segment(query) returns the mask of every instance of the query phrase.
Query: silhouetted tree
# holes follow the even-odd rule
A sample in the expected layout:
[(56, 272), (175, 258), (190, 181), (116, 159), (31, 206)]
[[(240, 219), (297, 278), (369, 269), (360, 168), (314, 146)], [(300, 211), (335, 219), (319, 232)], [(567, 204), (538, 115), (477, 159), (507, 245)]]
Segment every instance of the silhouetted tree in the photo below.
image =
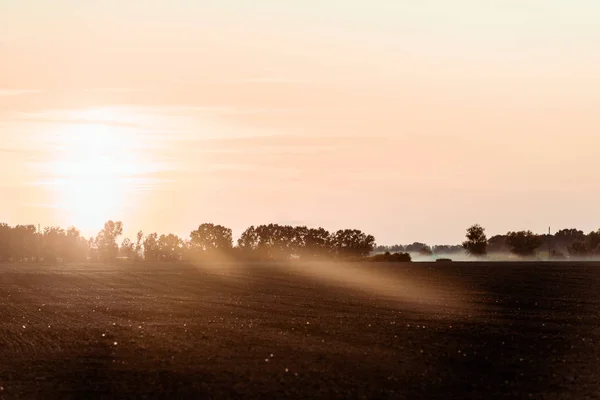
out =
[(423, 248), (428, 246), (425, 243), (415, 242), (405, 247), (405, 251), (411, 253), (418, 253)]
[(155, 233), (151, 233), (145, 237), (143, 246), (144, 252), (144, 259), (147, 261), (156, 261), (160, 260), (160, 250), (158, 240), (158, 235)]
[(600, 250), (600, 228), (599, 230), (590, 232), (586, 237), (585, 242), (586, 240), (586, 245), (591, 256), (592, 255), (598, 255), (598, 250)]
[(447, 255), (456, 254), (460, 254), (465, 252), (465, 250), (462, 245), (437, 245), (432, 248), (434, 254), (439, 254), (439, 255), (443, 254)]
[(375, 246), (375, 239), (372, 235), (368, 235), (357, 229), (346, 229), (344, 230), (338, 230), (332, 237), (332, 243), (336, 253), (340, 257), (346, 258), (361, 257), (366, 257), (372, 252)]
[(323, 228), (308, 228), (304, 226), (294, 227), (293, 236), (294, 234), (294, 253), (301, 258), (304, 259), (314, 260), (331, 256), (332, 240), (330, 232), (329, 232)]
[(136, 238), (136, 243), (134, 249), (134, 259), (136, 260), (140, 260), (143, 256), (143, 233), (142, 231), (138, 231)]
[(9, 239), (10, 257), (16, 261), (23, 261), (27, 260), (30, 261), (37, 258), (39, 240), (36, 229), (34, 225), (18, 225), (10, 230)]
[(484, 256), (487, 252), (487, 238), (485, 234), (485, 229), (478, 224), (475, 224), (467, 229), (466, 237), (467, 239), (463, 244), (463, 248), (470, 254), (476, 256)]
[(85, 238), (82, 237), (79, 230), (74, 227), (70, 227), (66, 232), (65, 240), (66, 240), (64, 255), (64, 260), (67, 262), (81, 262), (86, 260), (88, 252), (88, 243)]
[(177, 235), (171, 234), (166, 235), (162, 234), (158, 239), (159, 259), (162, 261), (180, 261), (183, 253), (183, 248), (184, 242)]
[(424, 246), (419, 250), (419, 254), (422, 256), (432, 256), (433, 254), (433, 253), (432, 249), (428, 246)]
[(221, 225), (217, 225), (210, 223), (204, 223), (199, 226), (197, 230), (192, 231), (190, 234), (190, 243), (189, 241), (190, 250), (194, 255), (221, 254), (230, 253), (233, 246), (232, 234), (232, 230)]
[(125, 238), (122, 242), (119, 251), (120, 256), (125, 257), (130, 260), (134, 258), (135, 246), (131, 241), (129, 238)]
[(540, 237), (530, 231), (521, 231), (517, 232), (511, 232), (507, 233), (507, 237), (506, 242), (509, 249), (512, 253), (521, 256), (531, 256), (535, 254), (536, 250), (542, 243)]
[(11, 256), (10, 247), (10, 241), (11, 229), (9, 225), (5, 223), (0, 223), (0, 261), (4, 262), (9, 261)]
[(58, 227), (46, 227), (43, 233), (41, 242), (41, 248), (42, 256), (45, 261), (54, 263), (60, 260), (64, 260), (65, 250), (65, 240), (66, 234), (64, 230)]
[(243, 232), (238, 240), (238, 248), (246, 253), (251, 253), (257, 250), (259, 242), (259, 237), (255, 227), (251, 226)]
[(297, 243), (294, 242), (295, 236), (294, 228), (292, 226), (275, 224), (271, 224), (267, 225), (261, 225), (256, 227), (256, 232), (258, 235), (258, 251), (261, 256), (270, 259), (289, 259), (292, 255), (296, 253), (296, 249)]
[(488, 253), (504, 253), (509, 251), (506, 241), (507, 238), (506, 235), (495, 235), (488, 239), (488, 243), (487, 248)]
[(123, 233), (123, 226), (120, 221), (116, 222), (110, 221), (106, 222), (103, 229), (99, 233), (96, 238), (96, 245), (100, 261), (113, 261), (117, 258), (119, 247), (117, 243), (117, 238)]
[(588, 255), (588, 248), (585, 241), (583, 239), (582, 241), (578, 241), (571, 244), (568, 248), (569, 255), (575, 257), (587, 257)]
[(552, 242), (552, 247), (556, 249), (564, 252), (568, 252), (570, 247), (577, 242), (582, 242), (585, 240), (586, 236), (583, 231), (571, 228), (569, 229), (562, 229), (555, 233)]
[(368, 258), (369, 261), (376, 262), (411, 262), (411, 257), (409, 253), (402, 253), (404, 252), (397, 253), (393, 253), (393, 254), (388, 251), (384, 252), (386, 253), (381, 254), (377, 254)]

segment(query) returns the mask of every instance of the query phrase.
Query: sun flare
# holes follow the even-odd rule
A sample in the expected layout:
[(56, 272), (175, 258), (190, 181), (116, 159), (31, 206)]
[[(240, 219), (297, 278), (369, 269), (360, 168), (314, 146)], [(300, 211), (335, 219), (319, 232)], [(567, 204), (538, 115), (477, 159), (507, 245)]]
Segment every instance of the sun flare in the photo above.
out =
[[(102, 121), (110, 121), (110, 116), (102, 115), (101, 122), (96, 119), (91, 123), (84, 122), (67, 126), (60, 130), (56, 156), (51, 165), (51, 174), (58, 189), (56, 206), (65, 211), (70, 221), (85, 231), (99, 229), (106, 220), (119, 217), (123, 212), (132, 190), (130, 183), (132, 177), (139, 172), (139, 159), (133, 138), (126, 128), (115, 126)], [(86, 111), (81, 117), (89, 118), (90, 112)]]

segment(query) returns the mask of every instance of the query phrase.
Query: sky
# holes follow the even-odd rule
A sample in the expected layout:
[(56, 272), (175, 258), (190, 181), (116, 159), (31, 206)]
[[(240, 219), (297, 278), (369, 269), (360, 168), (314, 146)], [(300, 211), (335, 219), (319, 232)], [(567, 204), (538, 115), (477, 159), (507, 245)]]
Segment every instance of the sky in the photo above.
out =
[(524, 228), (539, 232), (574, 227), (587, 231), (600, 228), (598, 153), (600, 136), (600, 4), (595, 0), (562, 1), (554, 0), (318, 0), (222, 0), (218, 2), (195, 0), (93, 0), (0, 0), (0, 220), (9, 224), (76, 225), (86, 236), (95, 235), (107, 219), (122, 220), (130, 238), (138, 231), (186, 235), (204, 221), (230, 226), (237, 237), (247, 226), (269, 223), (360, 229), (374, 235), (379, 244), (423, 242), (433, 244), (460, 243), (469, 224), (481, 223), (490, 235)]

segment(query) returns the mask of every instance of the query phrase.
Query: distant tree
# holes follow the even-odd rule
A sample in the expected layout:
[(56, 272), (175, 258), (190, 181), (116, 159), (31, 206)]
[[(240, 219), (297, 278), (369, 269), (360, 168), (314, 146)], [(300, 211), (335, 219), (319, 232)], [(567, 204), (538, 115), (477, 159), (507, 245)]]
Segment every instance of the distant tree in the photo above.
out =
[(564, 254), (560, 251), (555, 249), (551, 249), (550, 252), (549, 256), (551, 259), (558, 260), (563, 260), (566, 258)]
[(583, 231), (572, 228), (568, 229), (562, 229), (555, 233), (552, 242), (552, 247), (556, 249), (564, 252), (568, 252), (570, 247), (577, 242), (582, 242), (585, 240), (586, 236)]
[(98, 249), (97, 242), (96, 238), (89, 238), (88, 241), (88, 256), (91, 262), (92, 261), (98, 261), (99, 259), (99, 254)]
[(0, 223), (0, 262), (4, 262), (9, 261), (11, 257), (10, 250), (10, 244), (11, 228), (8, 224), (4, 223)]
[(377, 254), (368, 258), (369, 261), (376, 262), (411, 262), (411, 257), (409, 253), (402, 253), (404, 252), (396, 253), (391, 253), (388, 251), (384, 253)]
[(134, 259), (136, 260), (140, 260), (143, 256), (143, 236), (144, 236), (142, 231), (138, 231), (137, 235), (136, 236), (136, 243), (134, 249)]
[(37, 257), (38, 247), (39, 241), (36, 229), (34, 225), (18, 225), (11, 229), (10, 228), (9, 239), (9, 252), (12, 259), (16, 261), (22, 261), (26, 260), (31, 261)]
[(147, 261), (156, 261), (160, 260), (161, 255), (158, 240), (158, 235), (155, 233), (151, 233), (145, 237), (143, 245), (144, 255), (144, 259)]
[(488, 253), (504, 253), (509, 251), (507, 244), (507, 239), (506, 235), (495, 235), (488, 239), (488, 243), (487, 248)]
[(256, 227), (256, 232), (258, 236), (258, 251), (261, 256), (270, 259), (280, 259), (284, 260), (288, 259), (293, 255), (297, 253), (298, 245), (293, 227), (288, 225), (271, 224), (267, 225), (261, 225)]
[(346, 258), (365, 257), (369, 255), (373, 250), (375, 246), (375, 239), (372, 235), (368, 235), (357, 229), (346, 229), (344, 230), (338, 230), (332, 237), (332, 243), (336, 253), (340, 257)]
[(323, 228), (308, 228), (304, 226), (294, 227), (293, 234), (293, 253), (303, 259), (314, 260), (331, 256), (331, 242), (332, 240), (330, 232), (329, 232)]
[(96, 238), (96, 245), (100, 260), (105, 261), (113, 261), (117, 258), (119, 247), (117, 243), (117, 238), (122, 235), (123, 230), (123, 226), (120, 221), (116, 222), (110, 221), (106, 222), (103, 229), (99, 233)]
[(439, 255), (443, 254), (447, 255), (464, 253), (465, 250), (462, 245), (435, 245), (437, 246), (433, 246), (432, 250), (434, 254)]
[(375, 254), (376, 253), (382, 253), (389, 252), (390, 250), (390, 246), (380, 245), (376, 246), (374, 249)]
[(400, 253), (406, 251), (405, 246), (397, 244), (389, 247), (389, 251), (392, 253)]
[(432, 249), (428, 246), (424, 246), (419, 250), (419, 254), (422, 256), (432, 256), (433, 254), (433, 253)]
[(176, 235), (172, 234), (164, 235), (163, 233), (158, 239), (158, 245), (159, 259), (162, 261), (180, 261), (183, 253), (183, 240)]
[(597, 252), (600, 248), (600, 228), (599, 230), (590, 232), (586, 237), (585, 239), (586, 245), (590, 254), (591, 255), (595, 255), (599, 254)]
[(243, 232), (238, 240), (238, 248), (245, 253), (251, 253), (255, 252), (258, 248), (259, 242), (259, 237), (255, 227), (251, 226)]
[(535, 234), (530, 231), (521, 231), (517, 232), (511, 232), (507, 233), (507, 237), (506, 242), (508, 247), (512, 253), (521, 256), (531, 256), (535, 254), (537, 248), (541, 246), (542, 242), (539, 236)]
[(222, 254), (229, 253), (233, 247), (232, 230), (221, 225), (217, 225), (210, 223), (204, 223), (199, 226), (197, 230), (192, 231), (190, 234), (190, 250), (197, 255), (216, 254), (214, 253)]
[(120, 256), (125, 257), (130, 260), (134, 259), (135, 250), (135, 246), (131, 241), (129, 238), (125, 238), (122, 242), (119, 251)]
[(588, 248), (585, 241), (583, 239), (582, 241), (578, 241), (571, 244), (568, 248), (569, 255), (575, 257), (587, 257), (589, 253)]
[(419, 253), (422, 248), (427, 247), (427, 244), (418, 242), (415, 242), (405, 247), (405, 251), (411, 253)]
[(487, 252), (487, 238), (485, 234), (485, 229), (478, 224), (475, 224), (467, 229), (466, 237), (467, 239), (463, 244), (463, 248), (470, 254), (476, 256), (484, 256)]
[(58, 227), (46, 227), (43, 232), (41, 243), (41, 248), (42, 256), (45, 261), (54, 263), (60, 260), (64, 260), (66, 246), (66, 234), (64, 230)]
[(67, 229), (65, 238), (66, 244), (65, 243), (64, 260), (67, 262), (80, 262), (85, 261), (88, 253), (88, 242), (81, 235), (79, 229), (78, 231), (75, 227), (71, 227)]

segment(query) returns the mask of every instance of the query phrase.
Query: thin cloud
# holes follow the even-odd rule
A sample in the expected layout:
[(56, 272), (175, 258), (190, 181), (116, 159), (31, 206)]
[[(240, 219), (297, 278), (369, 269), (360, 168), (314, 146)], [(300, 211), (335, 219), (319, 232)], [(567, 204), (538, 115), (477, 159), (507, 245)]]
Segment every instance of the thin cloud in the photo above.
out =
[(41, 90), (29, 89), (1, 89), (0, 87), (0, 96), (15, 96), (33, 94), (37, 94), (41, 93)]
[(279, 83), (283, 84), (304, 83), (308, 83), (308, 81), (300, 79), (293, 78), (289, 78), (278, 76), (265, 76), (261, 77), (258, 77), (250, 79), (246, 82), (253, 83), (270, 83), (275, 84)]
[(110, 87), (107, 87), (103, 88), (87, 88), (82, 90), (85, 92), (89, 92), (110, 93), (132, 93), (143, 92), (144, 90), (136, 88), (128, 88)]
[(31, 116), (26, 116), (14, 118), (10, 119), (13, 121), (29, 122), (44, 123), (62, 124), (85, 125), (89, 124), (98, 125), (104, 125), (118, 127), (139, 127), (144, 126), (141, 124), (107, 120), (79, 119), (75, 119), (47, 118), (30, 115)]

